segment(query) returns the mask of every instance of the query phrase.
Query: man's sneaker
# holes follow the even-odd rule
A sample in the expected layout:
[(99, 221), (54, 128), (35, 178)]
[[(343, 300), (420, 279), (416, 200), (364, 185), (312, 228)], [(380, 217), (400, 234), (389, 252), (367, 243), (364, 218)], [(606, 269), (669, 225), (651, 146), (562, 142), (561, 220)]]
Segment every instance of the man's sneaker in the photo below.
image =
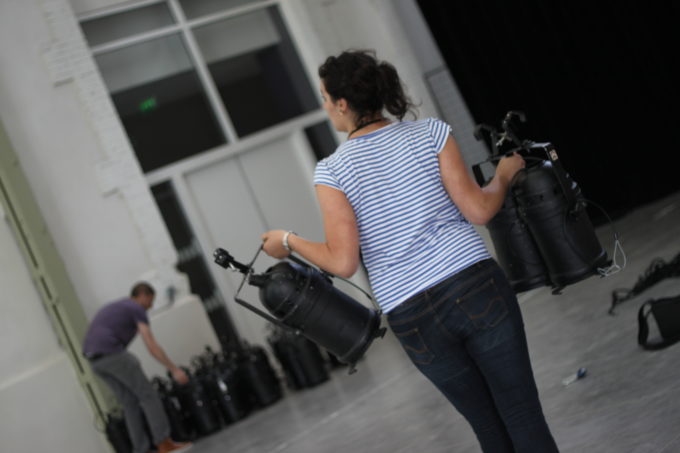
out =
[(187, 451), (194, 445), (189, 442), (175, 442), (169, 438), (162, 442), (157, 446), (158, 449), (158, 453), (171, 453), (169, 452), (179, 453)]

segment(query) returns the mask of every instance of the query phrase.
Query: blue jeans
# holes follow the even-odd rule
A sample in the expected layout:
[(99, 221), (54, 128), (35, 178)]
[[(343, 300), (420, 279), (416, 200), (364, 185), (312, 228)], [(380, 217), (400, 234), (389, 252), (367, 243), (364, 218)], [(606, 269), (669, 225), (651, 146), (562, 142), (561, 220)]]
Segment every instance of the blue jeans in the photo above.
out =
[(558, 451), (543, 414), (530, 362), (522, 317), (516, 297), (503, 272), (496, 262), (490, 259), (477, 263), (405, 301), (388, 314), (388, 322), (414, 364), (444, 395), (470, 423), (484, 452), (494, 453), (513, 452), (549, 453)]

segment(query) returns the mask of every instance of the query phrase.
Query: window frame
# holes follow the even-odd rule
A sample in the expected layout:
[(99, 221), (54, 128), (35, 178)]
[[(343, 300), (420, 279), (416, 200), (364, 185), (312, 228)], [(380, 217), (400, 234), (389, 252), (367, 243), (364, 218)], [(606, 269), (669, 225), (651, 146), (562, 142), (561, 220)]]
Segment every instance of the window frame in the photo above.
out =
[[(124, 3), (77, 16), (78, 23), (131, 11), (156, 4), (167, 4), (175, 20), (175, 24), (148, 31), (94, 46), (89, 47), (93, 58), (98, 55), (178, 33), (185, 44), (188, 55), (198, 76), (201, 88), (205, 91), (207, 99), (219, 126), (226, 140), (224, 144), (145, 173), (145, 177), (149, 186), (170, 180), (176, 172), (183, 173), (204, 166), (206, 161), (211, 161), (239, 154), (257, 145), (314, 125), (326, 119), (320, 96), (313, 83), (315, 73), (301, 50), (298, 37), (293, 23), (289, 20), (290, 6), (281, 0), (259, 0), (251, 4), (234, 7), (193, 19), (187, 19), (178, 0), (140, 0), (133, 3)], [(244, 137), (239, 137), (197, 42), (192, 29), (272, 7), (277, 9), (283, 21), (301, 64), (311, 82), (311, 89), (318, 102), (318, 107), (308, 112), (277, 124), (255, 132)]]

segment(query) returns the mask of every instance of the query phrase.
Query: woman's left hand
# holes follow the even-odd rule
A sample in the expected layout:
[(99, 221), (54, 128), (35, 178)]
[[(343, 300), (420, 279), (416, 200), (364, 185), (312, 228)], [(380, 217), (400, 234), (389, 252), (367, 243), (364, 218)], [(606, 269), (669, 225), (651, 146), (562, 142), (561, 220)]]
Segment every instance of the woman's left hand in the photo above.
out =
[(263, 245), (263, 249), (265, 253), (272, 257), (277, 259), (281, 259), (285, 258), (289, 256), (289, 252), (283, 246), (283, 237), (286, 232), (285, 230), (272, 230), (267, 232), (262, 235)]

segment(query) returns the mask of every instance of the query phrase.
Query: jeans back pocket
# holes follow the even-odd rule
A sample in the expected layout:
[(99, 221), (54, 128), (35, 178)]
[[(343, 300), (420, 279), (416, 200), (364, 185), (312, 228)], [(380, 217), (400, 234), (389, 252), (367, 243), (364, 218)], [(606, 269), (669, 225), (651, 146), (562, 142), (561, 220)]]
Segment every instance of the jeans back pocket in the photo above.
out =
[(396, 336), (411, 359), (416, 365), (428, 365), (434, 360), (435, 356), (426, 346), (420, 333), (418, 328), (415, 328), (402, 333), (396, 331), (394, 336)]
[(465, 294), (456, 300), (456, 304), (472, 323), (479, 329), (485, 329), (494, 327), (502, 321), (508, 314), (507, 306), (501, 293), (498, 289), (493, 278), (490, 278), (480, 285), (473, 288)]

